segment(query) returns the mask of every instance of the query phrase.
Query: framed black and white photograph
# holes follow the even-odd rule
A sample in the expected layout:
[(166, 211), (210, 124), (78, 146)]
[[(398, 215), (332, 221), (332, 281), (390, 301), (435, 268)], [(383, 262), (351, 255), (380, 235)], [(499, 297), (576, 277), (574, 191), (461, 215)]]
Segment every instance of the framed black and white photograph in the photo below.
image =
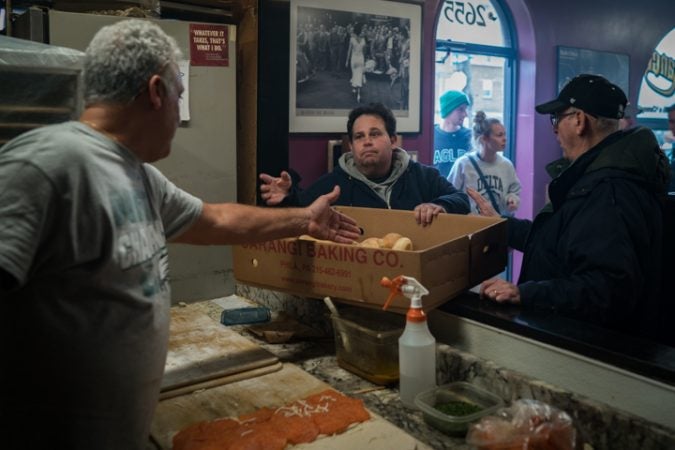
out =
[(421, 5), (379, 0), (291, 0), (290, 21), (290, 78), (289, 131), (306, 133), (317, 132), (345, 132), (348, 113), (353, 108), (373, 102), (381, 102), (392, 110), (397, 119), (397, 132), (420, 132)]

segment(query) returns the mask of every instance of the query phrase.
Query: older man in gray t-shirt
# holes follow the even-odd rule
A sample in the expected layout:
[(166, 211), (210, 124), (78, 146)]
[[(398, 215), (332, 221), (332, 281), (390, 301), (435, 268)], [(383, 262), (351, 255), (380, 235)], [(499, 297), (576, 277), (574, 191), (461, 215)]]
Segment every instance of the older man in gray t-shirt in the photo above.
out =
[(102, 28), (90, 43), (84, 61), (85, 109), (79, 121), (43, 127), (21, 135), (0, 149), (0, 437), (5, 449), (125, 450), (145, 450), (167, 353), (170, 299), (166, 239), (189, 244), (231, 244), (261, 241), (304, 234), (351, 244), (359, 235), (355, 222), (329, 207), (340, 196), (338, 187), (306, 208), (273, 209), (226, 203), (208, 204), (177, 188), (149, 163), (168, 157), (179, 120), (178, 105), (183, 88), (177, 63), (180, 53), (175, 42), (154, 23), (142, 20), (124, 20)]

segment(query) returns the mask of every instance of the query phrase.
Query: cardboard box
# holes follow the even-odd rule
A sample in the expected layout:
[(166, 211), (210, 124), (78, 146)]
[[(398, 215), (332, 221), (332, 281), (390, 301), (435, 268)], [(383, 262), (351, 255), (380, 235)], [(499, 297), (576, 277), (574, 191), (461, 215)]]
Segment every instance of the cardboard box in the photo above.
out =
[[(423, 300), (425, 311), (434, 308), (484, 280), (503, 271), (507, 262), (506, 223), (504, 219), (468, 215), (440, 214), (428, 228), (416, 224), (413, 212), (408, 211), (347, 207), (336, 208), (354, 218), (364, 231), (364, 237), (381, 237), (390, 232), (396, 232), (412, 239), (414, 251), (398, 251), (292, 238), (234, 247), (234, 275), (239, 282), (308, 297), (327, 297), (347, 303), (380, 309), (390, 292), (379, 284), (383, 276), (391, 278), (401, 275), (414, 277), (431, 292)], [(390, 305), (392, 311), (404, 313), (410, 304), (407, 298), (399, 296)]]

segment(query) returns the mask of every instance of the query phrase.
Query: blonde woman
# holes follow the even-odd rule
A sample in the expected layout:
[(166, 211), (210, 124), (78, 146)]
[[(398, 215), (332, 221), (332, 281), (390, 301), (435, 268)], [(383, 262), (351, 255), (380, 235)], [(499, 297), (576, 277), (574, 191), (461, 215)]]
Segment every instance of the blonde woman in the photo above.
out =
[[(506, 137), (505, 128), (497, 118), (488, 118), (483, 111), (478, 111), (474, 118), (473, 134), (475, 150), (457, 159), (450, 172), (448, 179), (458, 190), (463, 191), (474, 189), (492, 204), (493, 208), (501, 215), (512, 215), (519, 205), (521, 186), (512, 163), (501, 154), (506, 144)], [(479, 213), (475, 202), (471, 199), (471, 212)]]
[(361, 96), (361, 89), (365, 81), (365, 63), (364, 50), (366, 46), (366, 40), (363, 33), (363, 28), (361, 25), (357, 25), (350, 39), (346, 63), (345, 64), (346, 67), (351, 67), (352, 75), (351, 79), (352, 93), (355, 95), (357, 102), (360, 102)]

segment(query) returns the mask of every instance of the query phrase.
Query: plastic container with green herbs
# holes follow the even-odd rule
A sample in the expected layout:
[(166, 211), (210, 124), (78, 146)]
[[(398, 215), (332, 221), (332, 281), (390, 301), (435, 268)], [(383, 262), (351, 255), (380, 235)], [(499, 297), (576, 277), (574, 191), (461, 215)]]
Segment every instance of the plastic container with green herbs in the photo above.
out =
[(425, 422), (445, 433), (451, 435), (460, 436), (465, 434), (470, 424), (485, 416), (494, 412), (503, 405), (503, 401), (495, 395), (466, 382), (454, 382), (418, 394), (415, 400), (416, 406), (422, 411)]

